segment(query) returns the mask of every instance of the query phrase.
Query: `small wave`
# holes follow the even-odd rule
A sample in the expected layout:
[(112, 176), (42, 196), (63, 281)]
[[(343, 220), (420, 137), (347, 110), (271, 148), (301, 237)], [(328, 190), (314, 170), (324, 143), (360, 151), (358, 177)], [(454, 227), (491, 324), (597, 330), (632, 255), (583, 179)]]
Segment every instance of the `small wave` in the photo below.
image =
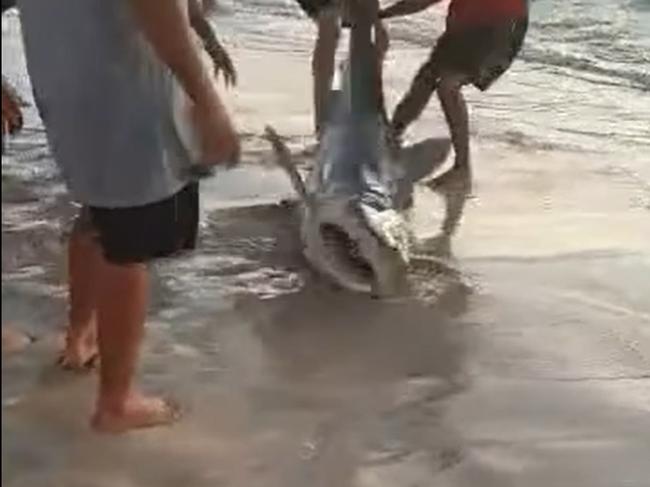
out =
[(565, 53), (547, 48), (538, 48), (530, 46), (522, 52), (521, 59), (526, 62), (540, 64), (553, 67), (568, 68), (572, 70), (579, 71), (605, 76), (611, 79), (622, 79), (629, 82), (628, 86), (646, 91), (650, 89), (650, 72), (642, 70), (644, 68), (634, 69), (627, 69), (620, 67), (611, 67), (600, 65), (596, 59), (580, 55), (574, 52), (569, 53)]
[(517, 149), (524, 151), (566, 152), (575, 152), (586, 153), (584, 146), (577, 144), (572, 144), (555, 141), (546, 141), (532, 136), (516, 130), (505, 130), (507, 131), (488, 135), (489, 140), (499, 143), (506, 144)]
[(296, 18), (304, 15), (295, 0), (247, 0), (244, 2), (238, 2), (237, 7), (238, 12), (247, 13), (253, 13), (259, 15), (277, 16), (284, 17)]

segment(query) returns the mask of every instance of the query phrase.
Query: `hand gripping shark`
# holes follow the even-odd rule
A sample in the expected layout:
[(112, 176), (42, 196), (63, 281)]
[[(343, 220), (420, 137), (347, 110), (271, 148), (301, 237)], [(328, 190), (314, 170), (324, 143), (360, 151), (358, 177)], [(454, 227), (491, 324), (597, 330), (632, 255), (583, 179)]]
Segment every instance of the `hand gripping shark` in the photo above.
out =
[(294, 165), (289, 150), (275, 131), (267, 125), (266, 136), (273, 146), (278, 163), (289, 175), (293, 186), (299, 197), (300, 233), (305, 257), (315, 269), (345, 289), (385, 297), (401, 294), (407, 289), (407, 273), (414, 239), (408, 216), (412, 203), (413, 184), (431, 172), (448, 154), (450, 147), (448, 139), (429, 139), (407, 148), (402, 148), (392, 140), (384, 111), (382, 85), (373, 38), (373, 26), (376, 13), (370, 0), (352, 0), (349, 57), (340, 68), (340, 89), (331, 91), (326, 119), (322, 125), (321, 139), (312, 170), (305, 182)]

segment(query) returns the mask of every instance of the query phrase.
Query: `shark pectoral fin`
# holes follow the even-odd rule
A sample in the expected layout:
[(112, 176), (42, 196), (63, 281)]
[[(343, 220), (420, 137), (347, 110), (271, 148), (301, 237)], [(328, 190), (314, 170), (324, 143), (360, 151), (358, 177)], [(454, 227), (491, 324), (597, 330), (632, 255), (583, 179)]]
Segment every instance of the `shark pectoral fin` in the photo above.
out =
[(415, 183), (431, 174), (436, 169), (443, 164), (449, 154), (451, 147), (451, 140), (448, 138), (429, 138), (401, 149), (401, 157), (404, 167), (404, 176), (405, 182), (411, 183)]
[(292, 160), (291, 154), (287, 146), (281, 139), (277, 132), (270, 126), (265, 126), (265, 137), (271, 144), (276, 155), (278, 165), (286, 171), (290, 178), (293, 187), (301, 199), (306, 200), (307, 198), (307, 193), (304, 182), (295, 165)]

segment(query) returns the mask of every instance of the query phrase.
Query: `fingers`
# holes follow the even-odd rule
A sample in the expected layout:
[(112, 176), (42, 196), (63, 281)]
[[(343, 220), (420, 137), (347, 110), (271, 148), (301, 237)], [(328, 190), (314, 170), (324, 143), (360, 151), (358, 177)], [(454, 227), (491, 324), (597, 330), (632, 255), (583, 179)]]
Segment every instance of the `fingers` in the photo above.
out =
[(225, 60), (226, 66), (224, 69), (224, 75), (227, 75), (230, 81), (230, 83), (233, 87), (237, 85), (237, 73), (233, 63), (230, 57), (226, 53), (226, 58)]
[(225, 85), (228, 88), (234, 87), (237, 84), (233, 77), (233, 73), (227, 69), (220, 66), (215, 66), (215, 78), (219, 78), (220, 71), (224, 71), (222, 73)]
[(14, 134), (23, 128), (23, 116), (19, 100), (15, 98), (9, 93), (3, 89), (2, 92), (2, 134)]
[(221, 70), (223, 72), (223, 76), (226, 87), (232, 87), (236, 86), (237, 82), (237, 77), (236, 73), (232, 67), (233, 66), (223, 66), (215, 63), (215, 77), (218, 79)]
[(218, 56), (215, 56), (214, 60), (214, 64), (215, 76), (218, 78), (220, 71), (224, 71), (223, 72), (224, 81), (227, 87), (232, 87), (236, 86), (237, 82), (237, 73), (231, 58), (225, 51), (221, 51)]

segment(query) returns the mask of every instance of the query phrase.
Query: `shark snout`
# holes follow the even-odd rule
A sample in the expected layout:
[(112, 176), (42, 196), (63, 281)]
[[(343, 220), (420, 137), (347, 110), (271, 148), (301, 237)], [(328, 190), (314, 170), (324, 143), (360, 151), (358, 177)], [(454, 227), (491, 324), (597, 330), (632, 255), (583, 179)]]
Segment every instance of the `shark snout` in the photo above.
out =
[(394, 232), (395, 227), (390, 221), (373, 223), (381, 223), (373, 229), (363, 214), (356, 205), (340, 205), (334, 212), (330, 207), (317, 218), (317, 225), (311, 228), (309, 242), (307, 248), (308, 256), (324, 273), (328, 275), (342, 287), (350, 290), (384, 297), (401, 293), (404, 287), (408, 263), (400, 244), (400, 236)]

